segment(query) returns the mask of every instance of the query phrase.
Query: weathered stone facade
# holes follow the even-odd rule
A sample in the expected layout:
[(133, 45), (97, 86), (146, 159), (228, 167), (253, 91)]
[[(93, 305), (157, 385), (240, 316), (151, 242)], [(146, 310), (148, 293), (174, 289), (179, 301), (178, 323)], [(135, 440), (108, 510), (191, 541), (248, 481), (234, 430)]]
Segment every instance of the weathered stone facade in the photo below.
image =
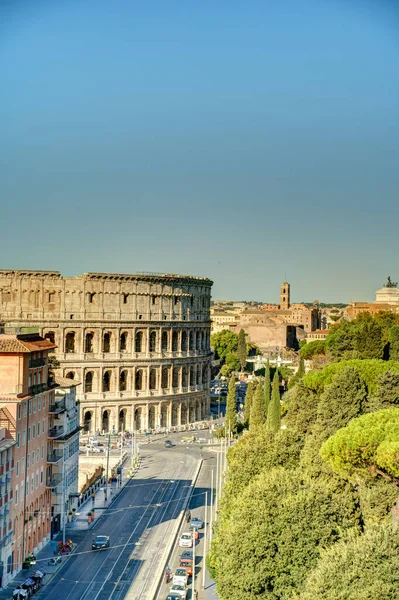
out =
[(58, 272), (1, 270), (0, 275), (0, 320), (13, 326), (36, 327), (41, 335), (55, 342), (57, 346), (56, 354), (60, 363), (59, 374), (82, 382), (78, 389), (78, 395), (81, 402), (81, 422), (88, 431), (134, 430), (181, 425), (206, 418), (209, 411), (210, 385), (210, 302), (212, 281), (206, 278), (176, 275), (154, 274), (138, 274), (132, 275), (89, 273), (67, 279)]

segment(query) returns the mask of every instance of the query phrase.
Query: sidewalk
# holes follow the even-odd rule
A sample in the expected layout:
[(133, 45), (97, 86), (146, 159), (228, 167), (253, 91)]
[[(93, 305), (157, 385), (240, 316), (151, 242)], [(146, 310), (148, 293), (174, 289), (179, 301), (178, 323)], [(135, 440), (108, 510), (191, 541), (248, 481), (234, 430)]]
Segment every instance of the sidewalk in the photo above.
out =
[[(50, 560), (58, 551), (58, 542), (62, 541), (63, 533), (61, 531), (51, 540), (36, 554), (37, 562), (29, 569), (19, 571), (6, 588), (0, 588), (0, 600), (10, 600), (12, 597), (12, 591), (27, 578), (32, 571), (39, 570), (46, 573), (44, 580), (44, 586), (51, 580), (54, 575), (64, 564), (75, 551), (79, 543), (85, 535), (85, 532), (92, 528), (96, 522), (106, 510), (98, 510), (95, 520), (88, 524), (87, 513), (93, 509), (93, 501), (90, 499), (81, 505), (72, 522), (66, 523), (65, 530), (65, 540), (72, 539), (73, 547), (71, 554), (63, 556), (60, 563), (56, 565), (48, 564)], [(108, 489), (109, 493), (107, 500), (105, 502), (104, 486), (100, 487), (95, 497), (94, 509), (103, 509), (108, 508), (119, 495), (129, 480), (135, 476), (141, 465), (141, 460), (140, 458), (138, 464), (130, 476), (127, 474), (131, 464), (129, 458), (124, 463), (122, 474), (122, 483), (109, 485)], [(41, 595), (38, 591), (37, 596)]]

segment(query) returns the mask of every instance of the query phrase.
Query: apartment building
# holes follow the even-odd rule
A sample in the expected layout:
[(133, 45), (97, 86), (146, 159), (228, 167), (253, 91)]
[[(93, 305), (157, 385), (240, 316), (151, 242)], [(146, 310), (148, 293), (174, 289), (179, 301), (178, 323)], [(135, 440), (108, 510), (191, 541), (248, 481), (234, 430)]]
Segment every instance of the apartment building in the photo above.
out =
[(13, 533), (12, 526), (11, 510), (10, 509), (13, 498), (13, 490), (11, 484), (12, 471), (14, 467), (13, 449), (16, 443), (7, 429), (1, 426), (3, 419), (3, 414), (0, 409), (0, 588), (8, 584), (12, 576), (13, 567), (12, 546), (12, 537)]
[(52, 491), (55, 486), (51, 463), (47, 463), (48, 427), (48, 411), (55, 401), (55, 383), (49, 378), (48, 365), (48, 353), (55, 348), (55, 344), (35, 334), (8, 334), (0, 333), (0, 402), (1, 428), (5, 430), (4, 440), (11, 439), (15, 442), (7, 451), (9, 476), (8, 501), (10, 508), (10, 516), (4, 517), (2, 530), (7, 529), (7, 541), (11, 536), (12, 550), (6, 558), (6, 575), (11, 577), (12, 573), (20, 569), (24, 560), (31, 552), (36, 553), (51, 537)]

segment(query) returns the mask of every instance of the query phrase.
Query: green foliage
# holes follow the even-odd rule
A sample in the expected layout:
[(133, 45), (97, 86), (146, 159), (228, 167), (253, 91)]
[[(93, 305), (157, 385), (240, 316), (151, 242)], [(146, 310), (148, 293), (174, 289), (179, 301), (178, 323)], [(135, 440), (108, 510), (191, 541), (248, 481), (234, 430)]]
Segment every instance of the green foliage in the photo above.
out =
[(243, 329), (241, 329), (238, 335), (237, 346), (237, 357), (241, 367), (242, 372), (245, 368), (247, 355), (247, 349), (246, 338), (245, 333)]
[(369, 396), (368, 403), (368, 408), (367, 412), (377, 411), (383, 408), (388, 408), (399, 404), (399, 373), (388, 370), (377, 376), (377, 387), (375, 393)]
[(351, 501), (336, 503), (333, 492), (328, 484), (307, 479), (297, 472), (278, 468), (263, 472), (247, 486), (233, 504), (230, 517), (218, 530), (217, 551), (215, 557), (217, 591), (221, 600), (254, 600), (264, 598), (287, 600), (300, 588), (310, 569), (315, 567), (322, 548), (335, 543), (345, 531), (355, 526)]
[(229, 352), (226, 357), (225, 360), (225, 364), (222, 366), (221, 371), (221, 375), (227, 377), (234, 371), (238, 371), (240, 367), (240, 364), (238, 360), (237, 356), (235, 352)]
[(293, 597), (297, 600), (398, 600), (399, 544), (399, 535), (393, 532), (389, 526), (383, 526), (372, 530), (359, 537), (352, 535), (348, 541), (342, 540), (324, 552), (317, 566), (310, 574), (301, 593)]
[(368, 478), (383, 474), (399, 479), (399, 409), (391, 408), (361, 416), (351, 421), (347, 426), (338, 431), (323, 444), (320, 453), (323, 459), (330, 464), (334, 471), (341, 476), (350, 478), (356, 475)]
[(265, 412), (266, 416), (268, 413), (269, 406), (271, 395), (271, 383), (270, 364), (268, 359), (265, 368), (264, 394)]
[(272, 394), (270, 403), (268, 408), (267, 421), (267, 425), (270, 430), (276, 432), (280, 429), (281, 425), (281, 416), (280, 399), (279, 382), (279, 378), (278, 371), (276, 371), (273, 381)]
[(302, 355), (300, 354), (298, 369), (294, 376), (290, 379), (289, 386), (289, 387), (293, 387), (295, 385), (302, 379), (305, 374), (305, 370), (304, 359)]
[(260, 428), (264, 424), (266, 420), (265, 408), (263, 395), (263, 391), (261, 382), (259, 382), (256, 389), (252, 403), (250, 419), (250, 431), (253, 432)]
[(248, 424), (249, 424), (250, 420), (251, 409), (256, 385), (254, 381), (252, 381), (248, 383), (245, 399), (244, 410), (244, 422)]
[(283, 403), (286, 407), (286, 414), (284, 421), (288, 430), (295, 430), (300, 434), (305, 435), (309, 433), (317, 418), (317, 406), (318, 398), (316, 394), (304, 385), (302, 380), (297, 385), (284, 394), (283, 399)]
[(232, 376), (229, 381), (227, 398), (226, 405), (225, 421), (226, 427), (230, 433), (235, 432), (237, 427), (236, 397), (236, 389), (235, 380), (233, 376)]
[(396, 484), (381, 478), (369, 479), (361, 479), (359, 478), (356, 485), (356, 490), (358, 494), (362, 520), (367, 528), (385, 523), (392, 523), (392, 507), (394, 506), (398, 496), (398, 488)]
[(234, 333), (227, 330), (223, 330), (216, 333), (211, 336), (211, 345), (214, 349), (215, 357), (225, 361), (228, 354), (236, 353), (238, 345), (238, 336)]
[(315, 340), (308, 343), (302, 347), (299, 352), (300, 356), (305, 360), (309, 360), (318, 355), (324, 355), (326, 351), (326, 340)]
[(390, 360), (399, 361), (399, 326), (397, 325), (391, 328), (389, 332), (389, 356)]

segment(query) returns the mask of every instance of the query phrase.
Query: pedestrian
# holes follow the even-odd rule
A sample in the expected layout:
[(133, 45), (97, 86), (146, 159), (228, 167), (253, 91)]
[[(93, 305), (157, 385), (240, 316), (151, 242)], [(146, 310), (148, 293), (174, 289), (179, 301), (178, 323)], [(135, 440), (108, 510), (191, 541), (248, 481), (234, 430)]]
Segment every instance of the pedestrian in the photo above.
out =
[(95, 500), (95, 494), (93, 490), (91, 497), (92, 497), (92, 502), (94, 506)]

